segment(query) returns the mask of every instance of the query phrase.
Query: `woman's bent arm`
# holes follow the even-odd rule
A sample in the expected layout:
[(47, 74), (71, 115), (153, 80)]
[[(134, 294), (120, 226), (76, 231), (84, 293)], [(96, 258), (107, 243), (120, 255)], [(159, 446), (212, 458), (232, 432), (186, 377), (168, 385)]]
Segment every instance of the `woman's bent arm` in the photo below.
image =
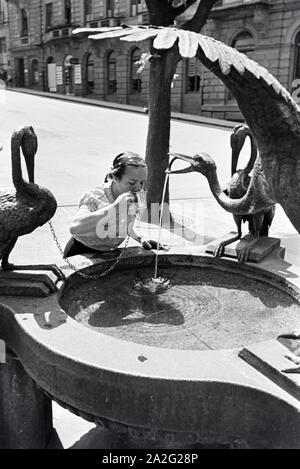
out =
[(110, 204), (95, 211), (91, 212), (86, 205), (82, 205), (79, 210), (70, 228), (70, 233), (73, 235), (79, 235), (95, 231), (98, 224), (102, 219), (105, 224), (107, 221), (107, 217), (115, 214), (116, 208), (115, 204)]
[(133, 194), (129, 193), (121, 193), (113, 203), (104, 206), (95, 211), (91, 212), (86, 205), (82, 205), (79, 210), (70, 228), (71, 235), (79, 235), (95, 231), (99, 223), (104, 225), (110, 221), (116, 223), (117, 219), (117, 215), (122, 218), (126, 219), (128, 214), (128, 203), (134, 202), (134, 198)]

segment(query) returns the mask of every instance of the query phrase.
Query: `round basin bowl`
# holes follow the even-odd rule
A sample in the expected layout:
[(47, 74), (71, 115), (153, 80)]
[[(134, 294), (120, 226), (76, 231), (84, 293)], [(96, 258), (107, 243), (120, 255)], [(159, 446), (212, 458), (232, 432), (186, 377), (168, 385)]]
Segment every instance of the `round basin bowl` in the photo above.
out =
[(296, 329), (300, 322), (299, 302), (288, 292), (271, 283), (257, 273), (256, 277), (239, 267), (222, 269), (206, 265), (199, 266), (187, 265), (165, 266), (161, 260), (159, 272), (160, 279), (153, 281), (153, 266), (140, 266), (116, 271), (98, 280), (83, 280), (71, 282), (60, 298), (60, 304), (69, 315), (81, 324), (103, 334), (140, 344), (171, 349), (190, 350), (209, 350), (239, 348), (254, 342), (260, 342), (277, 337), (283, 331)]
[[(77, 376), (70, 391), (73, 396), (81, 386), (89, 398), (88, 403), (79, 402), (78, 407), (93, 409), (91, 413), (99, 416), (97, 420), (111, 430), (158, 441), (166, 447), (197, 443), (236, 446), (276, 448), (299, 447), (300, 415), (298, 402), (287, 394), (283, 395), (274, 384), (239, 357), (239, 351), (243, 346), (276, 338), (278, 334), (298, 327), (300, 314), (298, 290), (274, 273), (249, 265), (242, 266), (232, 261), (213, 259), (207, 256), (179, 254), (161, 254), (159, 260), (159, 276), (169, 283), (158, 281), (158, 289), (153, 285), (154, 261), (153, 256), (131, 256), (123, 258), (117, 269), (107, 276), (88, 281), (75, 274), (71, 276), (59, 296), (59, 304), (85, 336), (85, 351), (99, 347), (98, 361), (102, 365), (81, 372), (89, 376), (89, 381)], [(84, 274), (98, 275), (110, 266), (110, 261), (83, 269)]]
[[(134, 255), (127, 252), (116, 269), (107, 276), (88, 281), (77, 274), (71, 274), (59, 294), (43, 299), (22, 300), (12, 299), (7, 307), (1, 305), (0, 324), (1, 337), (16, 354), (28, 375), (49, 397), (82, 417), (103, 425), (110, 430), (127, 435), (136, 440), (149, 442), (143, 447), (180, 448), (192, 444), (207, 447), (300, 448), (300, 407), (296, 397), (282, 386), (274, 383), (243, 359), (240, 352), (251, 343), (270, 344), (279, 357), (284, 368), (291, 364), (284, 356), (286, 348), (274, 339), (279, 334), (299, 327), (299, 293), (294, 282), (288, 282), (271, 272), (258, 267), (181, 252), (160, 255), (158, 273), (166, 282), (153, 282), (154, 256), (150, 254)], [(100, 275), (112, 265), (113, 261), (107, 262), (91, 258), (88, 266), (81, 270), (82, 274)]]

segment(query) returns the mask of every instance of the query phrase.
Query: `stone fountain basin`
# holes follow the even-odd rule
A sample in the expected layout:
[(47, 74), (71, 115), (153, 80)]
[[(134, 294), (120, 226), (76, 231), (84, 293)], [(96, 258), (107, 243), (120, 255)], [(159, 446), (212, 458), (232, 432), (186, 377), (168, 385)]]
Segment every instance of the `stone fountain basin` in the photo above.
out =
[[(173, 347), (153, 346), (141, 341), (127, 340), (126, 336), (116, 336), (86, 327), (72, 318), (61, 305), (64, 298), (72, 290), (76, 292), (79, 277), (70, 271), (65, 285), (58, 294), (44, 299), (7, 298), (1, 306), (0, 323), (1, 337), (19, 358), (24, 368), (34, 381), (47, 395), (72, 411), (89, 420), (101, 423), (112, 430), (163, 441), (165, 445), (187, 444), (198, 442), (223, 442), (231, 444), (235, 441), (240, 441), (251, 447), (299, 448), (300, 422), (300, 402), (292, 395), (279, 387), (251, 366), (238, 355), (243, 346), (224, 349), (220, 346), (212, 350), (190, 347), (185, 349)], [(299, 299), (299, 290), (295, 282), (286, 279), (268, 269), (254, 267), (249, 265), (239, 266), (235, 261), (214, 259), (207, 255), (182, 252), (160, 254), (159, 267), (181, 268), (191, 266), (202, 269), (239, 273), (244, 278), (255, 279), (282, 291), (291, 298)], [(154, 256), (137, 249), (131, 249), (120, 263), (119, 270), (138, 269), (154, 265)], [(92, 256), (88, 259), (78, 256), (76, 263), (86, 273), (96, 273), (107, 269), (111, 262), (98, 260)], [(287, 349), (269, 337), (265, 344), (276, 342), (276, 350), (279, 366), (286, 369), (291, 363), (283, 357)]]

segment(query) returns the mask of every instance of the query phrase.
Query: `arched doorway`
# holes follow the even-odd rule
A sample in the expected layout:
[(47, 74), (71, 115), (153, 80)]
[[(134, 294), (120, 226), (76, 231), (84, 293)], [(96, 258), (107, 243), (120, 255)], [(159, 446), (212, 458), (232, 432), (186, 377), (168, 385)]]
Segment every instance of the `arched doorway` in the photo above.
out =
[(24, 59), (23, 57), (21, 58), (15, 58), (15, 64), (16, 82), (16, 86), (19, 87), (24, 87), (25, 85), (25, 70)]
[(70, 54), (65, 57), (64, 64), (64, 80), (65, 94), (69, 95), (73, 95), (74, 93), (74, 66), (71, 62), (71, 61), (73, 57)]
[(37, 59), (33, 59), (31, 63), (30, 80), (32, 86), (34, 87), (38, 86), (40, 80), (39, 79), (39, 66), (38, 61)]
[(252, 58), (252, 53), (255, 49), (255, 43), (254, 39), (252, 35), (249, 31), (242, 31), (236, 35), (231, 44), (231, 48), (232, 47)]
[(141, 56), (141, 52), (139, 48), (135, 48), (132, 52), (131, 54), (130, 67), (130, 94), (140, 94), (142, 89), (142, 84), (141, 75), (142, 74), (138, 73), (139, 66), (137, 62), (140, 60)]
[(85, 57), (83, 62), (84, 64), (84, 86), (83, 91), (84, 95), (89, 95), (94, 93), (95, 84), (94, 81), (94, 61), (93, 57), (91, 53), (87, 53)]
[(141, 58), (141, 50), (138, 48), (136, 48), (131, 51), (130, 55), (129, 70), (129, 104), (136, 105), (145, 105), (145, 104), (141, 95), (142, 93), (142, 82), (141, 75), (138, 71), (140, 66), (138, 63)]
[(116, 94), (117, 90), (117, 61), (116, 56), (114, 51), (110, 51), (107, 55), (106, 62), (106, 72), (107, 70), (106, 79), (106, 95), (112, 95)]

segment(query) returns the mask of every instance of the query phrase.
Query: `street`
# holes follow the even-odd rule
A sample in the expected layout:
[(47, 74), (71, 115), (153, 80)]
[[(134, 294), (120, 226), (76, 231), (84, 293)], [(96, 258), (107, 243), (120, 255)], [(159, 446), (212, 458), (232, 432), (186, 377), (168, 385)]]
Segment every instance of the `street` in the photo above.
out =
[[(147, 115), (91, 106), (8, 91), (2, 91), (0, 116), (1, 120), (1, 129), (0, 140), (4, 146), (1, 160), (6, 159), (0, 175), (0, 188), (11, 184), (10, 163), (10, 137), (15, 128), (25, 125), (32, 125), (38, 137), (39, 146), (36, 162), (36, 182), (52, 190), (60, 205), (76, 205), (82, 192), (102, 183), (105, 175), (116, 155), (126, 150), (131, 150), (144, 156), (146, 140), (148, 119)], [(230, 175), (230, 156), (229, 131), (188, 123), (172, 121), (171, 151), (192, 154), (203, 150), (211, 154), (217, 163), (221, 181), (226, 182)], [(172, 197), (202, 197), (210, 196), (209, 185), (194, 174), (186, 176), (177, 176), (171, 180)]]
[[(38, 137), (39, 146), (36, 159), (36, 183), (49, 188), (56, 197), (59, 207), (53, 221), (55, 226), (56, 217), (63, 217), (58, 233), (62, 246), (69, 237), (68, 227), (74, 215), (81, 194), (86, 190), (101, 184), (116, 154), (130, 149), (144, 156), (146, 140), (148, 119), (147, 115), (52, 99), (10, 91), (0, 90), (0, 114), (1, 124), (0, 141), (3, 146), (1, 157), (0, 188), (11, 186), (10, 138), (14, 128), (25, 125), (32, 125)], [(203, 151), (209, 153), (216, 161), (219, 179), (222, 187), (230, 178), (230, 130), (187, 122), (172, 120), (171, 127), (170, 151), (184, 153), (190, 155)], [(199, 174), (191, 173), (182, 175), (175, 175), (170, 178), (170, 198), (172, 202), (188, 204), (193, 200), (202, 206), (203, 220), (201, 224), (203, 235), (210, 239), (236, 229), (231, 214), (224, 211), (212, 197), (207, 181)], [(283, 246), (287, 248), (286, 259), (290, 262), (300, 264), (299, 256), (300, 248), (299, 236), (285, 215), (281, 207), (277, 205), (275, 218), (271, 230), (271, 235), (281, 237)], [(38, 260), (44, 245), (39, 245), (39, 230), (50, 231), (46, 225), (27, 237), (20, 238), (12, 254), (12, 260), (27, 249), (32, 253), (32, 241), (36, 243), (36, 255)], [(249, 158), (250, 146), (246, 141), (239, 164), (241, 168)], [(49, 262), (53, 251), (57, 249), (53, 243), (53, 247), (46, 250)]]

